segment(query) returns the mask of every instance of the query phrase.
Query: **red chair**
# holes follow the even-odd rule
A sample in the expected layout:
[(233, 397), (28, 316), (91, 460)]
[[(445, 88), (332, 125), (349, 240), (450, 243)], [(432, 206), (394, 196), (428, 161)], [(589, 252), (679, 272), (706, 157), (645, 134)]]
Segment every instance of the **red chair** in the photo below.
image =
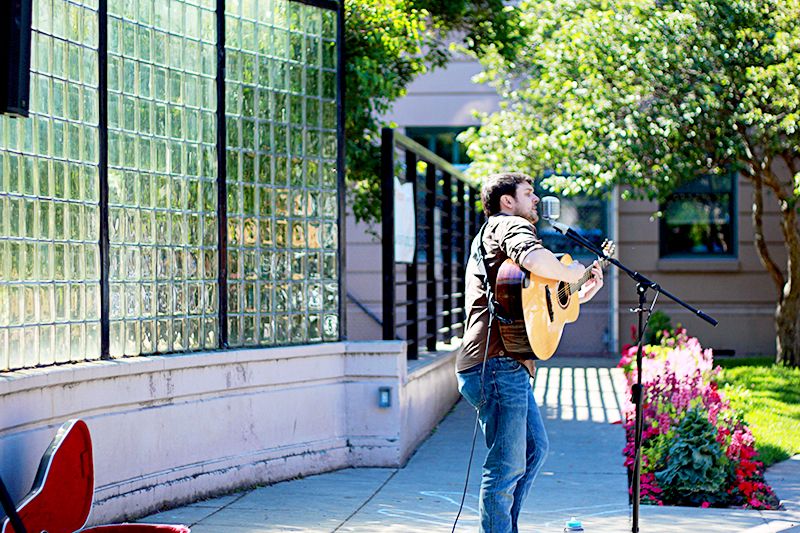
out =
[(89, 533), (190, 533), (190, 528), (180, 525), (127, 524), (107, 525), (83, 529), (90, 514), (93, 499), (94, 481), (92, 445), (89, 429), (83, 420), (74, 419), (63, 424), (43, 456), (31, 490), (15, 508), (0, 480), (0, 495), (7, 517), (3, 522), (0, 533), (73, 533), (78, 531)]

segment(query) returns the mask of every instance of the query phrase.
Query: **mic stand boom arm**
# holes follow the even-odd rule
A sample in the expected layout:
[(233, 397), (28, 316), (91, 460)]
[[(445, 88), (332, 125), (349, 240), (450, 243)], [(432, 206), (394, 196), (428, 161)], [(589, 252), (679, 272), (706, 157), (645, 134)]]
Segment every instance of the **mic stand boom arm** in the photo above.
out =
[[(661, 286), (640, 273), (630, 269), (617, 260), (608, 256), (592, 243), (565, 224), (547, 220), (555, 229), (589, 251), (612, 264), (630, 276), (637, 284), (638, 308), (634, 310), (638, 315), (637, 350), (637, 381), (632, 387), (632, 401), (635, 407), (634, 444), (635, 453), (632, 494), (633, 513), (632, 520), (632, 533), (639, 533), (639, 513), (641, 482), (640, 478), (641, 464), (641, 447), (643, 424), (642, 399), (642, 361), (644, 332), (648, 324), (655, 301), (659, 294), (663, 294), (713, 326), (718, 324), (717, 320), (665, 290)], [(646, 293), (649, 288), (656, 292), (650, 309), (646, 309)], [(645, 321), (644, 312), (648, 313)]]
[(642, 284), (647, 289), (651, 289), (666, 296), (687, 309), (700, 318), (714, 326), (719, 322), (702, 311), (685, 302), (642, 274), (630, 269), (616, 259), (608, 256), (594, 244), (565, 224), (556, 222), (548, 222), (561, 234), (566, 236), (602, 259), (614, 265), (627, 274), (638, 284)]

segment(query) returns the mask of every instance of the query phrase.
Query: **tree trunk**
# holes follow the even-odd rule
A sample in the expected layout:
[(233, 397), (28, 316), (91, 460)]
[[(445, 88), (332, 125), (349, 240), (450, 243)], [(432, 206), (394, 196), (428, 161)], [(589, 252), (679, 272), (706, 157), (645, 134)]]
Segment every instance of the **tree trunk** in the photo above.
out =
[(792, 183), (782, 183), (768, 168), (764, 173), (765, 183), (771, 186), (776, 193), (780, 208), (781, 218), (781, 228), (787, 253), (786, 281), (776, 309), (776, 362), (800, 368), (800, 228), (798, 228), (798, 215), (796, 201), (794, 197)]
[[(800, 297), (796, 294), (792, 294), (792, 288), (798, 286), (791, 283), (792, 276), (790, 269), (786, 278), (771, 256), (764, 234), (763, 221), (763, 188), (765, 176), (757, 172), (747, 174), (753, 185), (752, 219), (754, 231), (754, 242), (760, 261), (770, 275), (777, 290), (777, 302), (775, 314), (776, 336), (776, 361), (800, 367), (800, 337), (796, 323), (800, 314)], [(794, 239), (785, 237), (785, 246), (789, 254), (788, 268), (799, 265), (790, 261), (793, 256), (791, 249)], [(793, 220), (786, 220), (786, 213), (782, 210), (783, 219), (781, 225), (786, 237), (786, 231), (792, 227)], [(780, 196), (780, 190), (773, 180), (770, 187)], [(791, 295), (791, 299), (786, 299), (787, 294)]]
[(784, 297), (783, 301), (778, 304), (775, 315), (776, 325), (776, 342), (777, 354), (776, 361), (790, 366), (800, 367), (800, 299), (796, 293), (789, 297)]

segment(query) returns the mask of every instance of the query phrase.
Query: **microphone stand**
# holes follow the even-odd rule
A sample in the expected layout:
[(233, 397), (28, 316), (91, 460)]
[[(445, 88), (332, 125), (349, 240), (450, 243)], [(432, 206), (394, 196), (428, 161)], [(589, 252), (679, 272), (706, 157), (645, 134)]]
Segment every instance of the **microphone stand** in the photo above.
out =
[[(608, 256), (591, 242), (565, 224), (556, 222), (550, 218), (545, 218), (554, 229), (624, 272), (636, 282), (636, 290), (638, 297), (638, 307), (630, 311), (638, 313), (637, 350), (636, 362), (637, 366), (637, 374), (636, 383), (632, 388), (632, 401), (635, 406), (634, 449), (635, 456), (634, 465), (632, 495), (633, 512), (632, 519), (632, 533), (639, 533), (639, 515), (641, 484), (640, 476), (641, 466), (641, 450), (643, 426), (642, 391), (642, 363), (644, 335), (657, 299), (659, 294), (663, 294), (713, 326), (718, 324), (717, 320), (665, 290), (661, 286), (640, 273), (630, 269), (615, 259)], [(655, 294), (651, 304), (648, 309), (646, 305), (647, 299), (646, 294), (648, 290), (653, 290)]]

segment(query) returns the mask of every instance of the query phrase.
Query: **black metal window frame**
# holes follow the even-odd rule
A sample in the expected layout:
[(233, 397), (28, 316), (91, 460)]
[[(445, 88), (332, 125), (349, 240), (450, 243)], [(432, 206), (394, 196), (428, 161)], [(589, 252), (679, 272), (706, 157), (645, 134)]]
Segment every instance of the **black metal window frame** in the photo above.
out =
[[(566, 209), (574, 209), (578, 215), (574, 222), (573, 229), (585, 238), (600, 247), (609, 233), (608, 228), (607, 203), (604, 199), (582, 195), (569, 197), (561, 197), (561, 204), (562, 216)], [(542, 239), (544, 247), (556, 253), (569, 253), (571, 257), (583, 260), (594, 260), (595, 258), (591, 253), (567, 237), (559, 233), (543, 220), (537, 224), (539, 238)], [(596, 216), (592, 216), (587, 210), (593, 211)], [(540, 198), (547, 193), (537, 193)]]
[[(716, 177), (705, 175), (680, 187), (669, 196), (666, 201), (660, 203), (659, 208), (660, 215), (659, 220), (659, 257), (663, 259), (732, 259), (738, 257), (738, 219), (737, 212), (738, 198), (737, 173), (728, 173), (721, 176), (730, 180), (730, 187), (727, 191), (715, 190), (713, 185), (706, 188), (708, 190), (697, 190), (698, 183), (704, 180), (710, 180)], [(669, 230), (666, 209), (669, 202), (681, 196), (688, 197), (714, 197), (721, 194), (728, 194), (727, 210), (729, 219), (731, 237), (730, 248), (727, 252), (723, 251), (719, 252), (710, 251), (698, 252), (674, 251), (669, 248), (668, 237)]]
[[(108, 165), (108, 76), (107, 72), (108, 60), (108, 0), (98, 0), (98, 62), (99, 148), (98, 159), (100, 183), (99, 188), (100, 236), (99, 240), (100, 264), (101, 325), (100, 354), (101, 359), (109, 359), (110, 338), (109, 277), (110, 265)], [(227, 195), (226, 148), (227, 144), (225, 102), (225, 0), (216, 0), (217, 60), (216, 86), (217, 98), (217, 140), (218, 174), (217, 178), (218, 194), (217, 211), (218, 233), (218, 350), (228, 349), (227, 291)], [(346, 292), (344, 271), (345, 267), (345, 212), (344, 159), (344, 11), (342, 4), (329, 0), (288, 0), (294, 2), (337, 12), (337, 95), (336, 100), (338, 121), (337, 128), (337, 162), (339, 243), (337, 252), (339, 279), (339, 341), (343, 338), (346, 325), (343, 312)]]
[[(573, 225), (573, 229), (598, 246), (601, 246), (605, 236), (609, 234), (608, 203), (604, 198), (583, 193), (570, 196), (561, 195), (548, 189), (543, 184), (543, 180), (555, 174), (552, 170), (547, 170), (539, 177), (535, 178), (534, 183), (535, 194), (540, 198), (551, 195), (559, 197), (561, 201), (561, 208), (562, 222)], [(538, 235), (542, 240), (545, 247), (556, 253), (568, 253), (574, 258), (594, 260), (594, 258), (587, 250), (570, 239), (554, 230), (551, 225), (541, 219), (537, 226), (538, 230)], [(574, 209), (578, 218), (565, 217), (568, 211)], [(587, 208), (595, 211), (599, 216), (593, 217), (586, 213)]]

